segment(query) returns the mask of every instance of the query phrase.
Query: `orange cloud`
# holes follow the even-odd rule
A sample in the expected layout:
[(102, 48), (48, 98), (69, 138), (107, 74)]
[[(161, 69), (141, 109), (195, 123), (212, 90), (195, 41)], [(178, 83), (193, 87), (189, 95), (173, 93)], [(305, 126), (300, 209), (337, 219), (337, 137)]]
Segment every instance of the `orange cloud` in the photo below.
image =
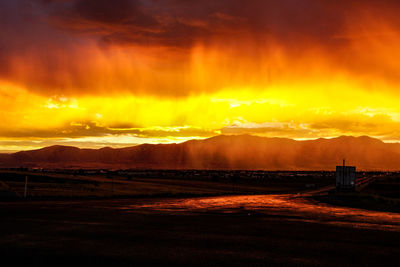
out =
[(330, 137), (343, 134), (375, 136), (385, 140), (399, 140), (399, 96), (398, 91), (400, 72), (400, 21), (397, 16), (400, 6), (397, 1), (260, 1), (229, 0), (219, 1), (158, 1), (146, 0), (90, 1), (84, 0), (62, 1), (17, 0), (0, 2), (0, 102), (1, 118), (0, 137), (5, 147), (16, 142), (42, 142), (49, 139), (65, 142), (82, 138), (88, 142), (94, 138), (111, 138), (128, 136), (136, 138), (173, 141), (207, 137), (221, 133), (250, 133), (268, 136), (281, 136), (301, 139), (305, 138)]

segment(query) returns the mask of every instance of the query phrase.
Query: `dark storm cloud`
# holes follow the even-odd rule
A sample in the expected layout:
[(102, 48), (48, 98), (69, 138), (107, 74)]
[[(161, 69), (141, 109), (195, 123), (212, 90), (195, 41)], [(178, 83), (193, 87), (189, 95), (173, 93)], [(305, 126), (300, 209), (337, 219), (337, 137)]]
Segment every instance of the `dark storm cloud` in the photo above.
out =
[[(179, 14), (179, 10), (175, 10), (168, 7), (168, 2), (161, 3), (150, 1), (118, 0), (112, 2), (104, 0), (99, 1), (81, 0), (77, 0), (66, 3), (52, 3), (45, 5), (49, 12), (49, 16), (56, 26), (79, 33), (92, 34), (96, 36), (101, 44), (139, 44), (156, 45), (177, 46), (188, 45), (194, 39), (211, 33), (211, 31), (204, 29), (203, 25), (197, 25), (193, 23), (191, 14)], [(186, 17), (190, 18), (190, 21), (186, 21)], [(207, 18), (201, 17), (202, 20)]]
[(102, 0), (95, 1), (87, 0), (77, 0), (66, 3), (52, 3), (45, 5), (49, 12), (50, 17), (61, 24), (60, 26), (70, 27), (77, 30), (88, 31), (98, 29), (108, 30), (119, 29), (129, 29), (131, 30), (143, 28), (151, 28), (157, 26), (158, 23), (152, 14), (146, 14), (142, 11), (142, 7), (138, 1), (126, 0), (118, 0), (114, 1)]
[[(367, 31), (359, 33), (359, 29), (363, 30), (367, 19), (369, 24), (388, 22), (400, 29), (400, 20), (397, 15), (400, 8), (399, 1), (287, 0), (201, 0), (113, 0), (2, 0), (0, 4), (0, 78), (22, 84), (30, 90), (48, 95), (73, 92), (73, 94), (107, 92), (113, 87), (123, 88), (136, 93), (144, 91), (153, 94), (188, 95), (195, 85), (188, 83), (183, 78), (175, 79), (169, 83), (162, 79), (168, 75), (157, 71), (171, 69), (171, 64), (179, 63), (175, 73), (184, 73), (190, 49), (196, 44), (209, 45), (218, 45), (222, 51), (231, 49), (236, 51), (230, 57), (235, 57), (237, 53), (246, 58), (257, 68), (261, 53), (276, 44), (284, 51), (286, 57), (294, 60), (304, 52), (319, 48), (327, 55), (325, 61), (355, 72), (374, 73), (387, 79), (398, 81), (400, 76), (397, 65), (388, 64), (378, 57), (366, 57), (364, 49), (358, 54), (350, 49), (353, 41), (368, 34), (380, 34)], [(154, 71), (152, 80), (136, 86), (137, 81), (145, 80), (133, 66), (131, 72), (124, 72), (124, 68), (117, 64), (113, 65), (99, 66), (95, 60), (97, 55), (89, 55), (93, 50), (91, 44), (96, 43), (96, 49), (103, 49), (105, 59), (109, 48), (125, 46), (156, 47), (178, 50), (183, 56), (166, 60), (170, 55), (166, 53), (159, 57), (159, 61), (149, 65)], [(228, 78), (237, 76), (234, 70), (228, 69)], [(115, 72), (104, 78), (103, 72), (110, 73), (109, 68)], [(164, 89), (172, 84), (175, 89)], [(130, 62), (136, 62), (134, 54)], [(220, 87), (230, 85), (223, 83)], [(203, 87), (211, 88), (212, 84)]]
[(158, 1), (138, 1), (132, 0), (104, 1), (77, 0), (66, 3), (51, 3), (46, 5), (54, 19), (60, 26), (88, 33), (98, 33), (101, 40), (120, 43), (143, 43), (180, 46), (184, 46), (198, 40), (204, 41), (219, 34), (239, 38), (244, 31), (255, 39), (260, 39), (272, 36), (289, 40), (300, 36), (327, 40), (342, 30), (343, 18), (347, 13), (342, 10), (346, 5), (331, 1), (299, 0), (262, 1), (260, 0), (246, 1), (242, 0), (202, 1), (178, 1), (174, 0)]
[[(220, 34), (241, 38), (243, 31), (256, 39), (272, 37), (288, 41), (303, 38), (315, 39), (321, 42), (339, 41), (334, 36), (340, 35), (348, 24), (354, 22), (360, 14), (370, 14), (377, 18), (391, 16), (391, 20), (396, 19), (396, 10), (400, 5), (397, 1), (365, 1), (357, 0), (353, 1), (288, 0), (221, 0), (217, 1), (211, 0), (196, 1), (166, 0), (162, 1), (154, 0), (124, 0), (110, 1), (76, 0), (65, 3), (59, 1), (55, 4), (45, 5), (56, 20), (66, 27), (74, 28), (79, 27), (83, 32), (99, 30), (103, 36), (115, 41), (143, 43), (144, 39), (151, 44), (161, 44), (181, 46), (187, 44), (188, 40), (196, 40), (201, 39), (205, 41), (210, 37)], [(236, 31), (239, 35), (234, 35)]]
[(74, 33), (86, 34), (96, 39), (102, 44), (139, 44), (187, 47), (198, 41), (207, 42), (216, 39), (228, 38), (230, 42), (244, 42), (243, 38), (252, 38), (256, 41), (269, 38), (280, 39), (285, 41), (298, 39), (299, 36), (327, 41), (331, 41), (333, 36), (338, 34), (342, 28), (345, 5), (338, 2), (309, 0), (303, 1), (294, 0), (268, 1), (255, 0), (251, 1), (238, 0), (204, 1), (182, 1), (172, 0), (158, 1), (118, 0), (114, 1), (100, 0), (44, 1), (10, 0), (1, 2), (0, 15), (0, 21), (2, 28), (0, 48), (4, 49), (4, 43), (8, 43), (8, 49), (22, 50), (28, 47), (36, 48), (48, 42), (67, 49), (71, 43), (79, 43), (82, 36), (69, 36)]
[[(357, 19), (360, 13), (370, 13), (378, 19), (383, 16), (387, 17), (395, 14), (400, 5), (397, 1), (342, 1), (294, 0), (255, 0), (251, 1), (241, 0), (215, 0), (193, 1), (167, 0), (163, 1), (151, 0), (74, 0), (70, 1), (56, 0), (38, 0), (34, 1), (20, 0), (8, 0), (1, 3), (1, 11), (0, 21), (3, 26), (18, 33), (24, 34), (41, 30), (47, 33), (47, 39), (60, 38), (57, 34), (57, 29), (63, 31), (68, 29), (75, 32), (95, 35), (102, 42), (113, 42), (126, 44), (133, 43), (154, 45), (185, 46), (199, 40), (207, 42), (211, 37), (228, 37), (232, 41), (243, 42), (243, 34), (256, 40), (272, 38), (293, 43), (287, 45), (298, 45), (302, 42), (313, 41), (317, 40), (320, 44), (343, 41), (336, 36), (344, 36), (343, 32), (344, 28)], [(32, 36), (28, 35), (29, 40), (24, 41), (31, 41)]]
[(114, 0), (111, 5), (109, 0), (99, 0), (95, 1), (87, 0), (76, 1), (72, 11), (72, 16), (77, 16), (84, 19), (91, 20), (95, 22), (103, 23), (118, 24), (133, 24), (137, 25), (150, 26), (154, 24), (155, 22), (151, 16), (147, 16), (141, 11), (137, 1), (123, 0)]

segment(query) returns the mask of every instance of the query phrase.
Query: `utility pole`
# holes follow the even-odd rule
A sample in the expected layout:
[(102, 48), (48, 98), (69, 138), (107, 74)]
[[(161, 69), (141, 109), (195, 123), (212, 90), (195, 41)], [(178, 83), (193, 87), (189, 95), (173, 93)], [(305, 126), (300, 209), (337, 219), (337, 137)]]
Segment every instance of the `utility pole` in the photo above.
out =
[(28, 197), (27, 196), (27, 188), (28, 180), (28, 176), (26, 176), (25, 179), (25, 185), (24, 194), (24, 198)]

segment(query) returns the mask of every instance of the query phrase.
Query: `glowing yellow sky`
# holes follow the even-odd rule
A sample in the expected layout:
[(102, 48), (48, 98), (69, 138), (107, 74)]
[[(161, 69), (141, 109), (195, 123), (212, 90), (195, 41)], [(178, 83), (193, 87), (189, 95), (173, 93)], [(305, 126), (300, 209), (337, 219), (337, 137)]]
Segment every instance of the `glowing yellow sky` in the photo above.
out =
[[(56, 144), (75, 145), (81, 147), (125, 146), (143, 143), (168, 143), (223, 134), (254, 134), (266, 136), (306, 139), (344, 135), (368, 135), (387, 141), (400, 141), (400, 92), (398, 88), (400, 79), (400, 23), (392, 16), (398, 6), (393, 2), (391, 7), (379, 8), (374, 1), (352, 6), (349, 14), (334, 8), (333, 3), (315, 5), (311, 11), (299, 4), (284, 7), (274, 2), (273, 8), (283, 10), (282, 17), (261, 20), (264, 14), (255, 12), (266, 4), (261, 1), (254, 1), (254, 10), (246, 11), (231, 9), (205, 1), (204, 7), (214, 8), (214, 13), (204, 14), (199, 11), (188, 10), (173, 1), (157, 7), (152, 0), (142, 7), (130, 10), (137, 16), (147, 15), (153, 19), (140, 22), (114, 21), (110, 12), (110, 18), (96, 17), (92, 6), (86, 10), (85, 1), (77, 0), (67, 4), (63, 1), (45, 4), (34, 1), (30, 6), (30, 16), (43, 18), (28, 26), (34, 34), (18, 34), (10, 28), (5, 28), (0, 56), (4, 63), (0, 77), (0, 152), (35, 148)], [(18, 14), (23, 8), (10, 2), (2, 7)], [(180, 15), (173, 19), (163, 13), (164, 9)], [(300, 12), (293, 23), (288, 19), (293, 12)], [(306, 19), (316, 14), (320, 22)], [(104, 9), (109, 10), (111, 4), (101, 2)], [(16, 30), (21, 21), (13, 21)], [(234, 8), (241, 1), (231, 1)], [(118, 5), (130, 1), (115, 1)], [(331, 15), (337, 20), (330, 22)]]

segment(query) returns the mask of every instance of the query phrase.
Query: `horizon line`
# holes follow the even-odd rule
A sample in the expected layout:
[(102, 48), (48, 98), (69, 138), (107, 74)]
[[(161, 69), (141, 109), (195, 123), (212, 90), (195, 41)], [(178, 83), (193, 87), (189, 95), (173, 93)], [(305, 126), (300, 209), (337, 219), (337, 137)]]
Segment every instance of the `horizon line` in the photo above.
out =
[[(74, 142), (81, 143), (74, 141), (65, 141), (64, 144), (61, 140), (60, 144), (56, 144), (38, 147), (33, 147), (30, 149), (9, 149), (11, 150), (4, 149), (0, 150), (0, 154), (11, 154), (19, 152), (28, 151), (38, 150), (50, 147), (58, 147), (56, 146), (65, 147), (73, 147), (81, 149), (88, 149), (97, 150), (107, 148), (116, 149), (120, 149), (137, 146), (144, 145), (165, 145), (180, 144), (185, 143), (191, 141), (201, 141), (217, 137), (224, 136), (247, 136), (258, 137), (268, 139), (284, 139), (296, 141), (300, 142), (309, 141), (313, 141), (322, 139), (327, 140), (336, 139), (344, 137), (348, 137), (359, 138), (365, 137), (373, 139), (378, 140), (386, 144), (400, 144), (400, 140), (385, 140), (375, 136), (361, 135), (357, 136), (353, 135), (342, 135), (330, 137), (304, 138), (298, 138), (282, 137), (276, 136), (274, 137), (270, 136), (266, 136), (244, 133), (246, 134), (221, 134), (213, 136), (203, 138), (199, 137), (186, 140), (172, 142), (146, 143), (117, 143), (119, 144), (113, 143), (108, 144), (100, 143), (98, 144), (104, 144), (104, 146), (94, 147), (88, 147), (80, 145), (73, 144)], [(89, 142), (92, 144), (94, 142)]]

